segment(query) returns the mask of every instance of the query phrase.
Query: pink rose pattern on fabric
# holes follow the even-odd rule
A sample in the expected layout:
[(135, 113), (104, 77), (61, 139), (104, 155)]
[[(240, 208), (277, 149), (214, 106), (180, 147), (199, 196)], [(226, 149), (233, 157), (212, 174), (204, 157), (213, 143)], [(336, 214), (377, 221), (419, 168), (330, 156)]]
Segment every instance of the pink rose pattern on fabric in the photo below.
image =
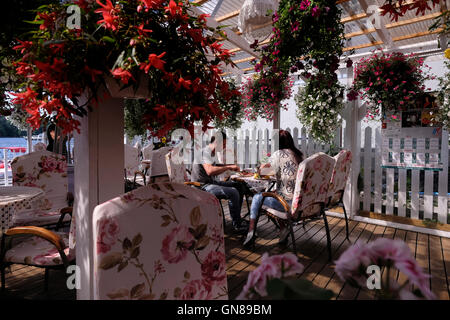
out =
[(116, 242), (118, 237), (119, 229), (117, 222), (111, 218), (104, 218), (99, 221), (100, 225), (98, 234), (97, 243), (97, 254), (103, 253), (107, 253)]
[(170, 263), (177, 263), (185, 259), (189, 249), (193, 246), (194, 238), (186, 226), (178, 226), (173, 229), (170, 234), (165, 237), (162, 243), (161, 253), (164, 259), (165, 260)]
[(201, 271), (205, 281), (212, 284), (216, 283), (220, 283), (222, 281), (226, 278), (226, 274), (225, 265), (226, 267), (225, 255), (221, 252), (211, 251), (203, 262), (201, 266)]
[(183, 289), (181, 293), (180, 299), (183, 300), (207, 300), (211, 299), (211, 287), (206, 281), (202, 280), (195, 280), (188, 282), (186, 286)]

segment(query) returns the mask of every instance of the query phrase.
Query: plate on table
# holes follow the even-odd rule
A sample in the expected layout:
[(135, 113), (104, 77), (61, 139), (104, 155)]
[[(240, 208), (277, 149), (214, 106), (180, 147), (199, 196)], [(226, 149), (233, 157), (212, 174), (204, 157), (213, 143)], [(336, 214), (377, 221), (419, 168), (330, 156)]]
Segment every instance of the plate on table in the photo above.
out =
[(245, 171), (242, 171), (238, 173), (239, 176), (244, 177), (250, 177), (254, 175), (254, 173)]
[(255, 180), (270, 180), (274, 177), (273, 176), (267, 175), (260, 175), (262, 176), (254, 177)]

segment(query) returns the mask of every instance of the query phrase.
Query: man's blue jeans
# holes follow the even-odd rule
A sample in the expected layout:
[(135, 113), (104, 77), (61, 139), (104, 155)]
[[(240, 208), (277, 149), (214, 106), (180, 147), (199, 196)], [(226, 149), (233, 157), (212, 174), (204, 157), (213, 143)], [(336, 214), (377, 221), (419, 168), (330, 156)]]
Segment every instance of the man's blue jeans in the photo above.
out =
[(234, 225), (239, 225), (241, 221), (241, 210), (243, 199), (243, 192), (241, 187), (239, 183), (229, 181), (223, 182), (219, 181), (212, 184), (206, 184), (202, 189), (207, 192), (214, 194), (218, 199), (224, 199), (228, 200), (230, 213)]
[[(259, 210), (261, 206), (263, 199), (262, 193), (257, 193), (259, 194), (254, 195), (252, 201), (250, 212), (250, 219), (255, 219), (257, 218), (259, 214)], [(265, 197), (263, 205), (272, 208), (278, 211), (285, 212), (285, 210), (281, 203), (276, 199), (271, 197)], [(291, 205), (292, 201), (287, 201), (288, 204)]]

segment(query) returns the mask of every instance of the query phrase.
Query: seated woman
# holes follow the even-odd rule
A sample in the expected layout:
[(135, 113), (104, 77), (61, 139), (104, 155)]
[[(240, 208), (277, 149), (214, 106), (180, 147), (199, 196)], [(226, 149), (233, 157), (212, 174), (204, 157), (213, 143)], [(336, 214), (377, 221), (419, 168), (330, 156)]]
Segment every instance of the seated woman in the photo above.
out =
[[(284, 130), (280, 130), (279, 135), (279, 150), (272, 154), (267, 164), (262, 164), (258, 171), (264, 174), (264, 170), (271, 169), (276, 173), (276, 192), (282, 196), (290, 204), (291, 204), (295, 187), (295, 182), (299, 163), (304, 160), (302, 152), (295, 147), (293, 139), (290, 133)], [(250, 221), (249, 230), (245, 241), (244, 246), (251, 244), (255, 240), (256, 222), (261, 206), (264, 205), (279, 211), (284, 211), (283, 207), (277, 199), (271, 198), (265, 198), (263, 203), (262, 193), (258, 193), (253, 198), (250, 211)], [(289, 234), (288, 230), (284, 225), (280, 224), (280, 242), (284, 242)]]

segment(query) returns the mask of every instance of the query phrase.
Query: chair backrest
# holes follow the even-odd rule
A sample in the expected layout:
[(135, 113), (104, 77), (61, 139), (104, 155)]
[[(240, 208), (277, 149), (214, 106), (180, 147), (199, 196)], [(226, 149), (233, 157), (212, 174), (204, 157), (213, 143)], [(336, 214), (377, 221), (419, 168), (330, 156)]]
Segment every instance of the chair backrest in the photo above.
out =
[(138, 148), (125, 144), (124, 145), (124, 162), (126, 174), (128, 176), (134, 176), (134, 173), (139, 170), (140, 161), (139, 158), (139, 152)]
[(301, 213), (302, 217), (315, 215), (320, 213), (321, 205), (324, 205), (327, 199), (329, 185), (333, 168), (334, 168), (335, 159), (321, 152), (313, 155), (301, 162), (298, 168), (292, 206), (291, 214), (295, 218)]
[(336, 204), (341, 198), (346, 186), (348, 177), (349, 177), (352, 160), (352, 155), (351, 151), (347, 150), (341, 150), (334, 158), (336, 162), (331, 177), (328, 195), (330, 199), (330, 204)]
[(142, 153), (143, 159), (147, 160), (151, 160), (151, 157), (154, 147), (153, 143), (151, 143), (146, 146), (142, 148)]
[(152, 152), (150, 169), (149, 171), (149, 175), (151, 178), (153, 177), (168, 176), (168, 174), (166, 162), (166, 157), (165, 159), (166, 154), (170, 152), (173, 149), (170, 147), (163, 147), (159, 149)]
[(39, 208), (44, 211), (53, 211), (58, 210), (67, 206), (68, 181), (67, 170), (67, 164), (64, 156), (47, 151), (38, 151), (23, 155), (15, 158), (11, 164), (13, 179), (13, 185), (19, 186), (39, 187), (46, 193), (40, 202)]
[(93, 215), (94, 237), (94, 299), (197, 299), (201, 300), (218, 298), (227, 300), (227, 285), (222, 214), (217, 198), (209, 193), (177, 183), (159, 183), (146, 186), (120, 196), (96, 207)]
[(46, 149), (46, 145), (44, 143), (40, 142), (36, 143), (33, 147), (33, 150), (34, 152), (39, 151), (45, 151)]
[(169, 152), (165, 155), (166, 163), (167, 170), (170, 181), (171, 182), (183, 183), (189, 181), (184, 163), (183, 158), (180, 154), (180, 148), (175, 147)]

